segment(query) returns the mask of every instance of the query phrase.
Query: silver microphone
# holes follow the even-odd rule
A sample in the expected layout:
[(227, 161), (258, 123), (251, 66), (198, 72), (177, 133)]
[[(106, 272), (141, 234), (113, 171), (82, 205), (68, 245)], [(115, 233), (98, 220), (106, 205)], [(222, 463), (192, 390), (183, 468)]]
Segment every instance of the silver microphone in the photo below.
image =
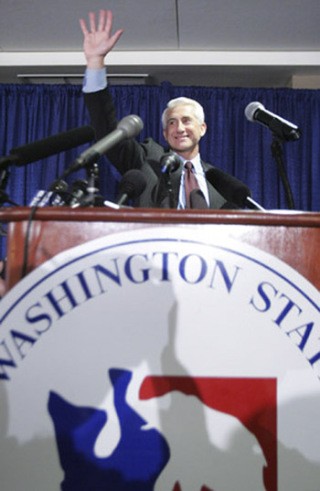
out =
[(116, 129), (97, 142), (80, 154), (80, 156), (75, 160), (73, 164), (62, 176), (66, 178), (69, 174), (97, 161), (99, 157), (100, 157), (117, 144), (126, 139), (137, 136), (143, 128), (143, 123), (141, 118), (136, 115), (129, 115), (120, 120)]
[(255, 101), (248, 104), (245, 109), (245, 115), (248, 120), (252, 122), (258, 122), (267, 127), (276, 135), (280, 138), (287, 141), (294, 141), (300, 138), (301, 133), (298, 127), (290, 122), (275, 114), (267, 110), (263, 105), (263, 104), (257, 101)]

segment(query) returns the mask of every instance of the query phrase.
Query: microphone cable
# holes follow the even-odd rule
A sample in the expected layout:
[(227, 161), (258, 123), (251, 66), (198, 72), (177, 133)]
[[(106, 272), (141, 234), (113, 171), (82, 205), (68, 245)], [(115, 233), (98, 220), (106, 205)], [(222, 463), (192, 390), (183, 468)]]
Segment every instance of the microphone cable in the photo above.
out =
[(31, 229), (36, 211), (37, 211), (40, 206), (42, 201), (46, 198), (49, 192), (50, 191), (47, 191), (43, 193), (43, 194), (35, 203), (35, 204), (31, 206), (31, 209), (28, 218), (27, 224), (24, 241), (23, 254), (23, 258), (21, 274), (21, 279), (25, 277), (28, 271), (27, 272), (28, 267), (29, 251), (29, 246), (31, 231)]

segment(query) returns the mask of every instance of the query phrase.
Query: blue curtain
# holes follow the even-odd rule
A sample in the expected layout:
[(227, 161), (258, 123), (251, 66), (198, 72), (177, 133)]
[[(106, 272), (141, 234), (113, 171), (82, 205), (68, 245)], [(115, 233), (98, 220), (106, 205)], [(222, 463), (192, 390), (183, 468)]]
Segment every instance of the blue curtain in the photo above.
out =
[[(298, 125), (303, 133), (299, 141), (282, 144), (286, 172), (293, 194), (296, 209), (307, 211), (320, 211), (320, 195), (319, 191), (320, 177), (320, 90), (239, 88), (177, 87), (164, 83), (160, 86), (111, 86), (119, 118), (129, 114), (138, 114), (144, 122), (144, 128), (140, 135), (140, 139), (150, 136), (164, 144), (160, 125), (161, 113), (169, 99), (183, 95), (198, 100), (205, 109), (208, 131), (201, 143), (201, 152), (203, 158), (247, 183), (254, 199), (267, 209), (287, 209), (288, 205), (276, 163), (271, 153), (272, 133), (259, 124), (248, 122), (244, 115), (245, 106), (252, 101), (259, 101), (269, 110)], [(36, 85), (0, 84), (0, 156), (7, 156), (12, 148), (29, 143), (81, 126), (90, 124), (79, 85)], [(22, 205), (28, 204), (39, 189), (47, 189), (89, 144), (21, 167), (11, 166), (6, 192), (13, 201)], [(119, 175), (104, 159), (100, 161), (100, 191), (106, 199), (115, 200)], [(69, 182), (84, 176), (82, 171), (75, 175), (69, 176)]]

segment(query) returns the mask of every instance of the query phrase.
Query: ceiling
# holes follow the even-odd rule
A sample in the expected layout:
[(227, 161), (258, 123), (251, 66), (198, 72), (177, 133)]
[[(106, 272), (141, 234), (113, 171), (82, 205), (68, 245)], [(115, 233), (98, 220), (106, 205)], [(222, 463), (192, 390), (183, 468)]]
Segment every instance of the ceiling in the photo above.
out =
[(176, 85), (194, 85), (256, 87), (295, 87), (320, 88), (320, 0), (214, 0), (109, 0), (105, 2), (94, 0), (56, 0), (49, 2), (37, 0), (1, 0), (0, 33), (0, 83), (47, 82), (81, 83), (85, 62), (81, 49), (82, 35), (78, 21), (81, 16), (86, 18), (89, 10), (98, 11), (101, 7), (113, 10), (115, 28), (124, 28), (125, 32), (114, 50), (107, 58), (111, 83), (139, 83), (158, 84), (166, 80)]

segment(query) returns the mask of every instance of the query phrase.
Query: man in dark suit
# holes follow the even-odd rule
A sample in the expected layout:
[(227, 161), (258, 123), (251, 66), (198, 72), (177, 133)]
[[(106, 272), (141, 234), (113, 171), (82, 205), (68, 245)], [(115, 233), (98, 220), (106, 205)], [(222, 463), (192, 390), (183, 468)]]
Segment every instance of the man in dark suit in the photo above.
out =
[[(206, 130), (206, 125), (202, 106), (195, 100), (184, 98), (178, 98), (169, 102), (162, 116), (163, 133), (169, 148), (165, 149), (151, 138), (146, 139), (143, 143), (138, 143), (134, 138), (130, 138), (118, 144), (107, 153), (108, 158), (121, 174), (125, 174), (129, 169), (138, 169), (142, 171), (146, 179), (146, 188), (133, 205), (143, 207), (172, 207), (180, 209), (188, 207), (220, 209), (219, 208), (233, 208), (206, 178), (205, 172), (213, 167), (202, 161), (199, 152), (199, 143)], [(84, 37), (84, 52), (87, 62), (87, 66), (83, 88), (86, 105), (98, 140), (115, 130), (117, 126), (114, 103), (107, 86), (104, 60), (106, 55), (111, 51), (123, 32), (121, 29), (112, 34), (112, 27), (113, 19), (112, 12), (108, 10), (100, 10), (98, 20), (93, 12), (89, 12), (89, 23), (88, 28), (84, 19), (80, 19), (80, 24)], [(189, 204), (185, 191), (186, 171), (184, 166), (186, 162), (191, 162), (193, 174), (197, 179), (198, 190), (193, 203)], [(168, 183), (168, 176), (162, 173), (160, 161), (169, 150), (180, 158), (180, 165), (170, 173), (170, 183)]]

